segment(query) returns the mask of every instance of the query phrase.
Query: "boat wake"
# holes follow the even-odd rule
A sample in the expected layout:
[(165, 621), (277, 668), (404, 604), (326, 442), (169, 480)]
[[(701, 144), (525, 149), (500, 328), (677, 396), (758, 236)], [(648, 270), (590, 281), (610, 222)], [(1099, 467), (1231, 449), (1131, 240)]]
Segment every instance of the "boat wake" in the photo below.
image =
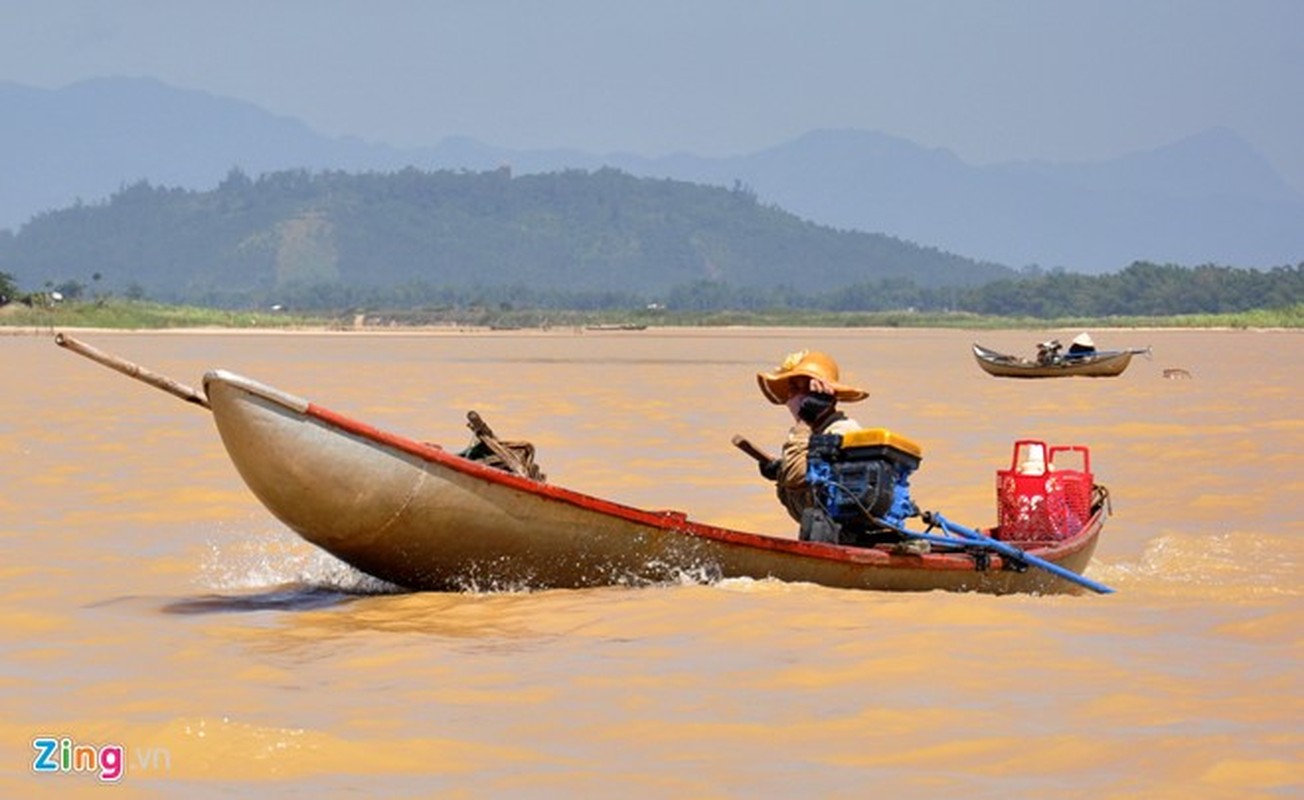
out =
[(1229, 531), (1210, 536), (1197, 536), (1166, 532), (1150, 541), (1137, 561), (1114, 563), (1093, 562), (1091, 571), (1095, 576), (1125, 584), (1130, 583), (1186, 594), (1214, 595), (1229, 599), (1294, 594), (1299, 591), (1293, 573), (1297, 559), (1282, 555), (1293, 553), (1304, 555), (1304, 547), (1290, 537), (1240, 531)]

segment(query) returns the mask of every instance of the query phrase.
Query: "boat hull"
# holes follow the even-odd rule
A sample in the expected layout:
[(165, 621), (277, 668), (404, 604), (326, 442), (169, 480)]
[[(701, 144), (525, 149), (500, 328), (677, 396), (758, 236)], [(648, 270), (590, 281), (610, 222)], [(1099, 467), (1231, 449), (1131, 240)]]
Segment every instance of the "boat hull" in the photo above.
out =
[(1054, 363), (1046, 364), (1005, 354), (974, 344), (973, 349), (974, 358), (982, 369), (993, 376), (1019, 378), (1092, 377), (1114, 377), (1123, 373), (1130, 364), (1133, 353), (1126, 351), (1095, 356), (1087, 356), (1063, 359)]
[[(695, 522), (681, 512), (638, 509), (489, 468), (436, 447), (382, 431), (273, 388), (222, 370), (206, 374), (204, 386), (221, 439), (243, 480), (271, 513), (304, 538), (365, 573), (403, 588), (425, 590), (565, 588), (743, 577), (813, 583), (832, 587), (881, 590), (1078, 593), (1080, 586), (1044, 570), (1007, 563), (1000, 555), (963, 552), (899, 553), (883, 547), (848, 547), (726, 529)], [(1100, 507), (1074, 538), (1028, 551), (1078, 574), (1088, 565), (1103, 524), (1104, 510)]]

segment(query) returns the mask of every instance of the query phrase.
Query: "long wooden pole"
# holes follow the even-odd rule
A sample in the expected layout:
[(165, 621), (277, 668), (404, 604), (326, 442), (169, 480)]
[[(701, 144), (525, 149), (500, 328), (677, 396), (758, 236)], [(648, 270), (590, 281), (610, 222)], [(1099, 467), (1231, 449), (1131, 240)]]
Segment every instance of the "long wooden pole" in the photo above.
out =
[(121, 358), (107, 353), (59, 332), (55, 337), (56, 344), (133, 378), (169, 393), (187, 402), (198, 405), (206, 409), (210, 408), (209, 403), (204, 394), (193, 388)]

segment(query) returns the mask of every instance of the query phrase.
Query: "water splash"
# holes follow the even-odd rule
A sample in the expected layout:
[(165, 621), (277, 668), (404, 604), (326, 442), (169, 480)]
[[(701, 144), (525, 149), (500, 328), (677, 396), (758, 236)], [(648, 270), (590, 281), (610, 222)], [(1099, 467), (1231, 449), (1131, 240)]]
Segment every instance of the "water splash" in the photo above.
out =
[(385, 594), (401, 592), (400, 588), (358, 570), (320, 549), (312, 546), (285, 530), (256, 532), (250, 536), (221, 541), (209, 540), (197, 582), (207, 589), (225, 592), (296, 586), (333, 590), (348, 594)]
[[(619, 586), (629, 588), (647, 588), (661, 586), (713, 585), (719, 583), (723, 577), (717, 564), (701, 561), (686, 565), (653, 559), (633, 572), (623, 565), (611, 564), (592, 567), (592, 586)], [(554, 587), (537, 576), (516, 574), (511, 578), (504, 577), (502, 572), (496, 569), (493, 560), (476, 564), (454, 583), (456, 591), (472, 594), (523, 593)], [(519, 565), (513, 563), (511, 572), (518, 573)]]

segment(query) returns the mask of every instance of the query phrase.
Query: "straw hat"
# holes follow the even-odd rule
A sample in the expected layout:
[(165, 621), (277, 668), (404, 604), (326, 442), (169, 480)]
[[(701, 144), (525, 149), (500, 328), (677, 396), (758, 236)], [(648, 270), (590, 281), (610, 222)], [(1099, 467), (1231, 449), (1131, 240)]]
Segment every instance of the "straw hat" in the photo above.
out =
[(831, 357), (820, 351), (801, 350), (787, 355), (775, 372), (757, 374), (757, 380), (763, 394), (774, 404), (785, 404), (790, 396), (789, 378), (803, 376), (821, 380), (832, 390), (838, 400), (850, 402), (861, 401), (870, 395), (867, 391), (840, 383), (838, 365)]
[(1094, 348), (1095, 346), (1091, 336), (1087, 332), (1083, 332), (1074, 338), (1071, 342), (1071, 344), (1089, 348)]

